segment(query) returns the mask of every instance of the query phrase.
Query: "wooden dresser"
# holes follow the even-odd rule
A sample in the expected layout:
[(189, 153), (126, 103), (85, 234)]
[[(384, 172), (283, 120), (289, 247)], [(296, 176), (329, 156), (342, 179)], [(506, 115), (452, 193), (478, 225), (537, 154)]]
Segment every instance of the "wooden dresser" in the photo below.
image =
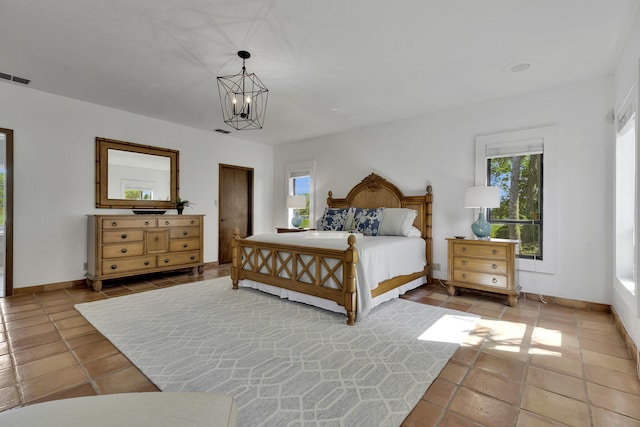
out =
[(103, 280), (132, 276), (140, 274), (189, 268), (193, 269), (194, 274), (203, 272), (203, 215), (88, 215), (88, 226), (87, 284), (97, 291), (101, 290)]
[(507, 240), (478, 240), (456, 239), (450, 238), (448, 242), (448, 278), (447, 282), (449, 295), (454, 295), (456, 287), (474, 289), (508, 295), (508, 302), (509, 306), (516, 306), (521, 287), (516, 285), (515, 272), (515, 258), (517, 241)]

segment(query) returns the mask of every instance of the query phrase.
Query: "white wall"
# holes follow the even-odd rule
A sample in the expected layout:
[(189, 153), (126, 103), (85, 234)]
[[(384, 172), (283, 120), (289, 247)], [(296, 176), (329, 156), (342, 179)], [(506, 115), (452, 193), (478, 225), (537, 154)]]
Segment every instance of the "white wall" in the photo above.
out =
[[(636, 17), (624, 49), (618, 62), (614, 76), (615, 98), (615, 106), (616, 110), (622, 105), (633, 86), (638, 81), (640, 73), (639, 69), (640, 53), (640, 11)], [(636, 295), (631, 295), (617, 280), (612, 270), (611, 279), (613, 281), (612, 304), (637, 347), (640, 343), (640, 325), (639, 312), (640, 300), (638, 296), (638, 285), (636, 281)], [(640, 165), (640, 147), (636, 139), (636, 174)], [(636, 180), (636, 207), (640, 206), (638, 202), (640, 201), (640, 180)], [(635, 242), (639, 239), (638, 220), (636, 219)], [(638, 137), (638, 115), (636, 115), (636, 136)], [(610, 149), (613, 158), (615, 148), (613, 145)], [(640, 259), (636, 258), (636, 269), (640, 264)], [(615, 189), (613, 183), (609, 190), (613, 193)], [(636, 208), (636, 218), (638, 217), (638, 208)], [(636, 96), (640, 97), (640, 93), (636, 92)], [(612, 241), (611, 252), (614, 247)], [(612, 223), (614, 221), (612, 212)]]
[(559, 182), (545, 182), (545, 186), (557, 186), (559, 247), (544, 249), (557, 251), (558, 268), (555, 274), (520, 274), (520, 282), (525, 291), (592, 302), (610, 303), (611, 254), (612, 230), (610, 216), (612, 175), (611, 168), (612, 123), (606, 120), (607, 112), (613, 108), (613, 85), (611, 76), (593, 80), (442, 112), (415, 119), (384, 124), (356, 131), (276, 147), (274, 170), (274, 216), (277, 225), (286, 226), (284, 172), (286, 164), (303, 161), (316, 161), (316, 214), (320, 215), (326, 204), (327, 191), (331, 189), (336, 197), (344, 197), (352, 186), (373, 171), (393, 182), (406, 195), (422, 194), (427, 184), (432, 184), (434, 194), (433, 217), (434, 263), (441, 263), (442, 269), (433, 276), (446, 279), (447, 255), (445, 238), (459, 234), (470, 235), (470, 225), (474, 220), (472, 210), (463, 208), (463, 189), (474, 184), (475, 136), (556, 124), (559, 129)]
[(42, 92), (10, 83), (0, 82), (0, 127), (14, 129), (14, 288), (75, 280), (84, 278), (83, 264), (86, 260), (86, 214), (132, 213), (128, 210), (95, 209), (95, 137), (102, 137), (180, 150), (180, 195), (196, 204), (184, 212), (205, 214), (204, 262), (218, 261), (218, 163), (237, 165), (254, 168), (254, 231), (270, 231), (272, 225), (273, 161), (273, 147), (244, 141), (212, 132), (207, 132)]

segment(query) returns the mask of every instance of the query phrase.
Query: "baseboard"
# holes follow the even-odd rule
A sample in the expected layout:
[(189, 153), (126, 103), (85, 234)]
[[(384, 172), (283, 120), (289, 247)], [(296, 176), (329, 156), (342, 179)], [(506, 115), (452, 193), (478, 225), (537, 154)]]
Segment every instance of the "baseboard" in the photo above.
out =
[(619, 331), (623, 338), (627, 347), (629, 354), (632, 360), (634, 360), (637, 368), (636, 371), (640, 378), (640, 361), (638, 352), (638, 348), (632, 339), (621, 320), (614, 307), (611, 307), (611, 312), (613, 316), (616, 327)]
[[(86, 280), (83, 279), (53, 283), (17, 288), (13, 287), (13, 296), (26, 295), (48, 291), (78, 287), (86, 287)], [(212, 262), (204, 263), (204, 269), (207, 270), (213, 269), (218, 267), (220, 263), (216, 262)]]
[(607, 304), (597, 303), (585, 301), (564, 298), (551, 296), (542, 295), (535, 293), (531, 293), (521, 292), (520, 297), (526, 299), (540, 302), (541, 300), (548, 304), (553, 304), (573, 308), (602, 312), (611, 312), (611, 306)]

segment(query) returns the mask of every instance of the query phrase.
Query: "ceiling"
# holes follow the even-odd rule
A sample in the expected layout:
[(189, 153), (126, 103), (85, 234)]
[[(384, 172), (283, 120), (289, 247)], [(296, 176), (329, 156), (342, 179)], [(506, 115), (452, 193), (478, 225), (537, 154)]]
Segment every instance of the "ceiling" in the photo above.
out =
[[(301, 0), (0, 0), (0, 72), (29, 79), (31, 88), (210, 131), (220, 128), (231, 131), (234, 137), (275, 145), (425, 114), (487, 100), (588, 79), (612, 73), (635, 16), (640, 0)], [(242, 65), (237, 50), (251, 51), (246, 71), (255, 73), (270, 90), (264, 129), (236, 131), (222, 121), (216, 77), (239, 73)], [(531, 64), (525, 71), (511, 72), (511, 66), (522, 63)], [(0, 84), (17, 84), (0, 79)]]

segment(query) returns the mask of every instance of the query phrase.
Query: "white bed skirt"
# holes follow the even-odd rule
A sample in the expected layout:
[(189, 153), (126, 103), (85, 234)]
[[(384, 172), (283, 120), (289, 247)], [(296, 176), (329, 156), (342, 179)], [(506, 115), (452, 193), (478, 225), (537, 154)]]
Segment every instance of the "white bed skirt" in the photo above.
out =
[[(344, 307), (339, 305), (333, 301), (310, 295), (304, 294), (299, 292), (281, 288), (255, 281), (246, 279), (243, 279), (238, 282), (239, 286), (255, 289), (293, 301), (300, 302), (334, 312), (347, 315)], [(392, 299), (397, 298), (401, 295), (426, 283), (426, 275), (391, 290), (372, 299), (372, 308)], [(357, 313), (356, 320), (360, 317), (361, 313)]]

